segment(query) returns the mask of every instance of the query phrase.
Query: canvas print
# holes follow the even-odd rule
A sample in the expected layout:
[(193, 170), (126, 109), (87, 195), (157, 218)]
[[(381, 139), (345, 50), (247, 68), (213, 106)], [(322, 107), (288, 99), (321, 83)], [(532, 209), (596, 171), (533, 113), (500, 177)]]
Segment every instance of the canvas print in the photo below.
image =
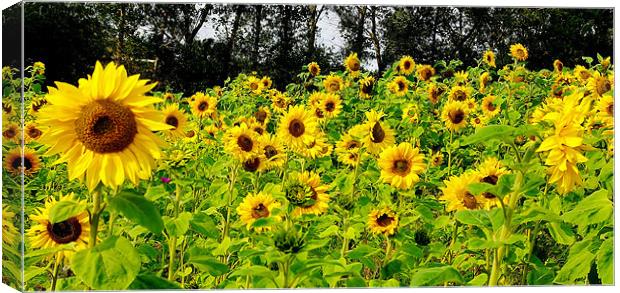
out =
[(2, 282), (18, 290), (31, 291), (172, 289), (210, 289), (606, 285), (614, 285), (614, 111), (613, 8), (540, 8), (292, 4), (22, 2), (3, 10), (2, 129)]

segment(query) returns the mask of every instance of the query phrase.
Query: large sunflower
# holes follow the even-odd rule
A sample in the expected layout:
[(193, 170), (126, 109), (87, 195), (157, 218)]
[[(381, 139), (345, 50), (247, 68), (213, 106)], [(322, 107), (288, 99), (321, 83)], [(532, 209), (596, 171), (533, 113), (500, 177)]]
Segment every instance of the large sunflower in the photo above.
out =
[(278, 131), (278, 136), (289, 146), (293, 148), (299, 148), (303, 147), (312, 140), (313, 137), (317, 130), (317, 124), (316, 120), (313, 116), (313, 114), (306, 110), (302, 105), (290, 107), (288, 112), (281, 118)]
[[(246, 227), (249, 231), (252, 227), (252, 224), (257, 220), (263, 218), (268, 218), (272, 216), (273, 210), (279, 208), (281, 205), (269, 194), (261, 192), (256, 194), (252, 193), (248, 194), (237, 208), (237, 212), (239, 215), (241, 221), (246, 224)], [(257, 227), (253, 229), (258, 232), (272, 229), (268, 225), (263, 227)], [(280, 216), (275, 216), (273, 219), (280, 220)]]
[(344, 64), (348, 72), (353, 76), (357, 76), (359, 73), (361, 69), (361, 64), (359, 59), (357, 53), (351, 53), (345, 60)]
[(418, 182), (419, 178), (418, 174), (422, 173), (426, 169), (426, 164), (424, 161), (424, 155), (420, 153), (418, 148), (413, 147), (410, 143), (402, 143), (397, 146), (393, 146), (384, 150), (381, 154), (378, 160), (378, 164), (381, 169), (381, 178), (384, 182), (388, 183), (397, 188), (402, 189), (408, 189)]
[(165, 130), (163, 132), (172, 137), (185, 137), (185, 128), (187, 124), (187, 119), (183, 110), (180, 110), (178, 104), (171, 104), (164, 108), (163, 111), (164, 117), (163, 121), (168, 125), (170, 125), (173, 129)]
[(23, 174), (27, 176), (30, 176), (34, 174), (39, 170), (41, 166), (41, 162), (37, 153), (33, 150), (27, 147), (23, 148), (23, 157), (21, 147), (16, 147), (8, 152), (5, 158), (4, 163), (5, 169), (12, 174), (16, 176)]
[(340, 112), (342, 108), (342, 101), (340, 97), (338, 95), (334, 94), (325, 94), (320, 104), (320, 108), (324, 114), (326, 118), (333, 118), (337, 116)]
[(368, 152), (372, 154), (379, 154), (383, 150), (388, 147), (393, 146), (395, 142), (395, 138), (394, 131), (386, 124), (379, 120), (384, 116), (383, 112), (379, 112), (372, 110), (366, 113), (367, 121), (364, 125), (367, 132), (364, 136), (363, 142), (366, 147)]
[(114, 188), (124, 182), (126, 178), (135, 184), (141, 179), (148, 178), (157, 158), (161, 156), (160, 147), (163, 142), (152, 132), (170, 129), (169, 125), (161, 122), (161, 113), (151, 107), (153, 103), (161, 102), (161, 99), (144, 95), (157, 84), (147, 84), (148, 80), (140, 80), (138, 75), (128, 76), (123, 66), (117, 67), (112, 61), (105, 68), (97, 61), (93, 74), (86, 79), (80, 79), (78, 87), (57, 81), (57, 88), (49, 87), (47, 98), (49, 105), (40, 111), (39, 120), (40, 124), (49, 127), (40, 138), (41, 142), (50, 146), (47, 154), (61, 154), (59, 161), (68, 163), (68, 174), (70, 180), (77, 178), (81, 180), (85, 177), (89, 190), (94, 189), (99, 182)]
[(467, 123), (467, 118), (469, 111), (468, 106), (461, 102), (450, 102), (444, 106), (442, 113), (442, 119), (445, 123), (447, 128), (451, 131), (457, 131), (460, 129), (465, 127)]
[(317, 173), (305, 171), (300, 173), (294, 173), (291, 177), (291, 181), (285, 189), (286, 197), (291, 205), (295, 207), (292, 214), (294, 216), (298, 216), (304, 214), (313, 214), (318, 215), (324, 213), (329, 207), (328, 203), (330, 199), (329, 195), (326, 192), (330, 187), (321, 183), (320, 177)]
[(262, 91), (264, 87), (262, 80), (254, 76), (249, 76), (246, 82), (246, 85), (249, 90), (253, 93), (256, 94), (260, 94)]
[(74, 250), (65, 250), (58, 252), (58, 256), (64, 256), (65, 259), (70, 259), (74, 252), (80, 250), (87, 248), (89, 240), (90, 228), (89, 217), (88, 213), (85, 209), (72, 215), (67, 219), (61, 222), (55, 223), (51, 223), (49, 219), (49, 215), (52, 208), (57, 205), (66, 202), (74, 202), (79, 206), (86, 206), (86, 202), (78, 199), (72, 194), (61, 196), (58, 202), (55, 198), (51, 197), (46, 201), (44, 208), (38, 208), (36, 214), (32, 214), (29, 218), (33, 221), (31, 228), (26, 233), (29, 245), (33, 249), (44, 249), (57, 247), (66, 244), (75, 243)]
[(494, 117), (499, 114), (499, 113), (501, 109), (499, 103), (495, 100), (498, 100), (496, 96), (492, 95), (488, 95), (483, 98), (482, 103), (482, 110), (484, 114), (485, 115), (489, 117)]
[(359, 96), (362, 98), (367, 99), (371, 98), (375, 81), (374, 77), (370, 76), (367, 76), (359, 80), (360, 89), (359, 87)]
[(286, 111), (289, 105), (289, 101), (285, 94), (282, 93), (276, 90), (276, 92), (275, 93), (271, 95), (271, 99), (272, 105), (271, 103), (272, 108), (275, 112), (282, 113)]
[(344, 89), (344, 83), (341, 77), (332, 73), (328, 76), (327, 76), (323, 82), (324, 87), (326, 91), (330, 93), (334, 93)]
[(449, 101), (456, 101), (463, 102), (470, 98), (471, 96), (471, 89), (470, 87), (458, 86), (459, 85), (452, 87), (449, 93)]
[(259, 137), (259, 142), (262, 148), (263, 155), (265, 156), (265, 169), (270, 169), (280, 167), (283, 165), (287, 158), (284, 146), (279, 139), (275, 135), (267, 134)]
[(519, 61), (525, 61), (528, 57), (528, 51), (522, 44), (518, 43), (510, 46), (510, 53), (512, 57)]
[(483, 195), (475, 196), (468, 191), (468, 187), (470, 184), (479, 182), (479, 176), (473, 172), (467, 172), (457, 176), (453, 176), (448, 180), (444, 180), (445, 187), (441, 187), (442, 194), (439, 198), (440, 201), (446, 201), (446, 211), (474, 210), (482, 207), (484, 200)]
[(483, 59), (484, 63), (485, 63), (489, 66), (495, 68), (496, 66), (495, 59), (495, 55), (493, 51), (489, 50), (488, 50), (484, 52)]
[(408, 56), (404, 56), (399, 60), (398, 67), (398, 73), (405, 75), (409, 75), (413, 73), (415, 69), (415, 63), (412, 57)]
[(384, 207), (380, 209), (375, 209), (369, 214), (368, 219), (368, 226), (372, 233), (378, 234), (393, 235), (395, 231), (398, 226), (398, 216), (393, 210), (388, 207)]
[(409, 89), (409, 81), (403, 76), (397, 76), (390, 82), (389, 82), (387, 86), (391, 93), (392, 93), (399, 97), (406, 95)]
[(192, 96), (191, 109), (193, 114), (200, 118), (207, 117), (216, 111), (217, 102), (216, 98), (205, 94), (201, 92), (198, 92)]
[(258, 134), (247, 126), (246, 122), (228, 129), (225, 134), (224, 138), (225, 150), (234, 157), (242, 162), (260, 154), (261, 148), (258, 138)]

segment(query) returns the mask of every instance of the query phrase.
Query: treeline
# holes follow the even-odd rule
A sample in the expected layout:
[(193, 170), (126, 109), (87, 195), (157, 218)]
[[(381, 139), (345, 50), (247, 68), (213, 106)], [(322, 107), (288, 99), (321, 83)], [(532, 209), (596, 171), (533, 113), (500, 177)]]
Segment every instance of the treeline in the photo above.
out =
[[(276, 87), (282, 88), (293, 79), (303, 66), (311, 61), (317, 61), (324, 72), (340, 69), (343, 58), (351, 52), (357, 52), (362, 61), (381, 71), (403, 55), (410, 55), (419, 63), (433, 64), (439, 60), (460, 59), (465, 67), (476, 63), (484, 50), (491, 48), (498, 53), (498, 66), (509, 62), (508, 49), (511, 43), (520, 42), (530, 50), (528, 65), (531, 69), (550, 68), (554, 59), (560, 59), (568, 66), (582, 62), (581, 56), (613, 55), (613, 9), (554, 9), (374, 6), (278, 5), (169, 4), (157, 3), (31, 3), (25, 3), (25, 62), (41, 60), (48, 65), (48, 79), (73, 81), (91, 71), (95, 60), (114, 60), (124, 64), (130, 72), (139, 72), (149, 78), (159, 81), (162, 90), (168, 87), (188, 93), (222, 83), (229, 76), (252, 71), (271, 76)], [(320, 24), (328, 13), (330, 24), (336, 24), (344, 41), (340, 49), (319, 42)], [(212, 28), (211, 38), (200, 38), (199, 31), (204, 27)], [(11, 21), (8, 13), (3, 20), (3, 25)]]

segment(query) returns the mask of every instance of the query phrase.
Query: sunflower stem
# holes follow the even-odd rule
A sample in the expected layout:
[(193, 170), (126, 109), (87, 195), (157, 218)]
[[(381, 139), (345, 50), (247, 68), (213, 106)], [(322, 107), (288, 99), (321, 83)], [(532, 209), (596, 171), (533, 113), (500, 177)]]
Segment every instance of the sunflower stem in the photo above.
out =
[[(175, 236), (171, 236), (169, 242), (169, 259), (168, 276), (168, 280), (172, 281), (174, 276), (174, 260), (176, 255), (176, 251), (177, 237)], [(175, 190), (174, 211), (174, 218), (177, 218), (179, 213), (179, 209), (181, 197), (181, 186), (177, 181)]]
[(453, 134), (453, 131), (450, 131), (450, 141), (448, 147), (448, 178), (451, 174), (451, 171), (452, 155)]
[(61, 265), (63, 256), (62, 254), (57, 254), (55, 259), (55, 263), (54, 265), (52, 279), (51, 286), (49, 291), (55, 291), (56, 289), (57, 282), (59, 269)]
[(97, 188), (92, 192), (93, 200), (93, 210), (91, 215), (90, 224), (90, 231), (89, 244), (88, 242), (89, 248), (93, 248), (95, 246), (97, 238), (100, 214), (102, 210), (101, 207), (101, 192), (99, 188)]
[(237, 170), (237, 164), (235, 164), (231, 170), (230, 179), (228, 190), (227, 206), (226, 207), (227, 211), (226, 215), (224, 228), (222, 240), (229, 236), (228, 235), (230, 227), (231, 203), (232, 205), (232, 196), (234, 189), (234, 185), (236, 180)]

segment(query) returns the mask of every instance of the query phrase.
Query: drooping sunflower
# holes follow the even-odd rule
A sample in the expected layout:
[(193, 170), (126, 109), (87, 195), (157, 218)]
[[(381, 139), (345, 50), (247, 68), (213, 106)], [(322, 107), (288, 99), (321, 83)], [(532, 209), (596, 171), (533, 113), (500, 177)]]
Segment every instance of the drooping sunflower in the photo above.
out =
[(112, 61), (105, 68), (97, 61), (93, 74), (86, 79), (80, 79), (79, 87), (60, 82), (56, 83), (57, 88), (49, 87), (48, 106), (41, 109), (38, 122), (50, 128), (44, 131), (39, 141), (50, 146), (47, 155), (61, 153), (60, 162), (68, 162), (69, 180), (86, 178), (86, 183), (90, 191), (100, 182), (114, 188), (120, 185), (128, 178), (135, 185), (139, 180), (150, 177), (156, 159), (161, 156), (160, 147), (163, 143), (153, 132), (170, 129), (169, 125), (161, 122), (161, 113), (152, 107), (153, 103), (161, 102), (161, 99), (144, 95), (157, 84), (147, 84), (148, 80), (140, 80), (138, 75), (128, 76), (123, 66), (116, 66)]
[(333, 118), (337, 116), (340, 112), (342, 108), (342, 101), (338, 95), (334, 94), (325, 94), (323, 98), (320, 103), (319, 107), (327, 118)]
[(254, 114), (256, 121), (262, 125), (266, 125), (271, 117), (271, 112), (268, 107), (259, 107)]
[(242, 162), (260, 154), (261, 148), (258, 138), (258, 134), (248, 127), (247, 123), (241, 123), (240, 125), (231, 127), (225, 132), (224, 140), (225, 150), (234, 157)]
[(409, 89), (409, 81), (403, 76), (397, 76), (390, 82), (389, 82), (387, 86), (391, 93), (392, 93), (399, 97), (406, 95)]
[(562, 72), (563, 68), (563, 64), (560, 60), (556, 59), (553, 63), (554, 71), (560, 73)]
[(357, 76), (359, 73), (361, 69), (361, 64), (359, 59), (357, 53), (350, 53), (345, 60), (344, 64), (348, 72), (353, 76)]
[(22, 135), (18, 125), (14, 123), (9, 123), (5, 125), (3, 125), (3, 140), (6, 141), (11, 141), (15, 143), (19, 143), (20, 140)]
[(452, 87), (449, 93), (449, 101), (454, 101), (463, 102), (470, 98), (471, 96), (471, 89), (470, 87), (460, 86), (456, 86)]
[(495, 58), (495, 54), (492, 50), (488, 50), (484, 52), (483, 59), (484, 63), (491, 67), (495, 68), (496, 67)]
[(171, 126), (172, 128), (168, 130), (164, 130), (165, 134), (170, 136), (180, 138), (185, 136), (185, 128), (187, 124), (187, 119), (183, 110), (181, 110), (177, 104), (170, 104), (163, 109), (164, 118), (163, 120), (166, 124)]
[(315, 62), (311, 62), (307, 67), (308, 67), (308, 71), (314, 76), (318, 76), (319, 75), (321, 70), (319, 65)]
[(373, 109), (369, 112), (366, 113), (367, 122), (363, 124), (367, 132), (364, 136), (363, 143), (366, 147), (369, 153), (377, 155), (386, 148), (392, 146), (395, 142), (395, 138), (394, 131), (385, 123), (381, 121), (382, 117), (384, 116), (383, 112), (378, 112)]
[[(271, 217), (274, 210), (280, 208), (280, 203), (275, 200), (270, 194), (261, 192), (257, 193), (249, 193), (237, 208), (237, 212), (242, 222), (245, 223), (248, 230), (252, 229), (252, 224), (258, 219)], [(253, 229), (258, 232), (266, 231), (272, 229), (268, 225), (263, 227), (257, 227)], [(274, 220), (280, 220), (280, 216), (274, 216)]]
[(368, 226), (371, 232), (375, 234), (394, 235), (395, 231), (398, 226), (399, 218), (393, 210), (388, 207), (384, 207), (380, 209), (373, 209), (368, 217)]
[(401, 74), (405, 75), (409, 75), (413, 73), (415, 69), (415, 62), (413, 58), (409, 56), (403, 56), (399, 61), (398, 66), (398, 70), (397, 71)]
[(282, 113), (286, 111), (288, 107), (289, 103), (288, 99), (287, 99), (286, 95), (278, 91), (276, 93), (271, 96), (272, 106), (272, 107), (275, 112)]
[(595, 98), (598, 98), (602, 96), (606, 93), (613, 89), (614, 84), (613, 83), (613, 74), (607, 77), (601, 74), (596, 70), (588, 80), (586, 87)]
[(301, 148), (311, 141), (315, 133), (316, 133), (318, 124), (312, 113), (308, 112), (303, 106), (299, 105), (290, 107), (287, 113), (284, 114), (280, 121), (278, 131), (278, 136), (284, 140), (285, 144), (292, 148)]
[(367, 76), (360, 79), (359, 84), (360, 86), (359, 91), (359, 95), (361, 98), (368, 99), (372, 97), (373, 87), (374, 89), (375, 80), (373, 76)]
[(501, 109), (496, 96), (492, 95), (488, 95), (483, 98), (481, 107), (484, 114), (485, 115), (489, 117), (494, 117), (499, 114), (499, 113)]
[(324, 87), (327, 92), (331, 93), (335, 93), (343, 89), (344, 89), (344, 83), (341, 77), (332, 73), (328, 76), (327, 76), (323, 82)]
[(24, 138), (26, 143), (32, 142), (33, 141), (37, 141), (43, 133), (38, 126), (36, 122), (29, 122), (26, 126), (24, 130)]
[(265, 169), (271, 169), (281, 167), (286, 162), (287, 156), (284, 146), (279, 139), (275, 135), (267, 134), (259, 137), (259, 142), (262, 148), (262, 152), (265, 157)]
[(449, 130), (454, 132), (459, 130), (467, 125), (467, 118), (469, 111), (468, 106), (461, 102), (448, 102), (444, 107), (442, 113), (442, 119), (446, 125)]
[(574, 69), (573, 73), (574, 77), (575, 77), (583, 83), (587, 82), (588, 80), (592, 75), (592, 73), (582, 65), (577, 65)]
[(386, 183), (400, 189), (409, 189), (419, 181), (419, 174), (425, 170), (426, 164), (424, 161), (424, 155), (420, 153), (418, 148), (414, 147), (409, 143), (402, 143), (397, 146), (393, 146), (383, 150), (378, 160), (378, 164), (381, 169), (381, 179)]
[(445, 187), (441, 187), (442, 194), (438, 199), (446, 203), (446, 211), (449, 212), (453, 211), (470, 210), (480, 209), (483, 205), (484, 200), (482, 195), (475, 196), (468, 191), (468, 187), (470, 184), (479, 182), (479, 176), (475, 173), (470, 171), (464, 173), (459, 176), (453, 176), (448, 179), (450, 180), (444, 180)]
[(216, 111), (217, 102), (216, 98), (205, 94), (201, 92), (198, 92), (192, 96), (191, 109), (193, 114), (200, 118), (207, 117)]
[(430, 83), (427, 88), (428, 97), (429, 101), (433, 104), (437, 104), (439, 101), (440, 96), (443, 92), (443, 90), (434, 83)]
[(262, 80), (254, 76), (249, 76), (246, 82), (246, 86), (252, 93), (256, 94), (260, 94), (262, 91), (264, 87)]
[(3, 204), (2, 209), (2, 239), (3, 247), (7, 246), (10, 247), (15, 247), (19, 240), (19, 232), (14, 224), (15, 217), (15, 213), (10, 210), (8, 205)]
[(22, 173), (27, 176), (30, 176), (38, 172), (41, 167), (41, 162), (39, 157), (35, 151), (27, 147), (24, 148), (22, 157), (22, 150), (20, 147), (16, 147), (8, 152), (5, 158), (4, 163), (5, 168), (7, 171), (15, 176), (21, 175)]
[(518, 43), (510, 46), (510, 53), (512, 57), (519, 61), (525, 61), (528, 57), (528, 51), (522, 44)]
[[(494, 157), (489, 157), (480, 164), (477, 169), (476, 172), (479, 178), (479, 182), (486, 183), (493, 185), (497, 185), (498, 180), (502, 175), (510, 173), (510, 171), (503, 167), (502, 163), (498, 159)], [(500, 205), (499, 200), (496, 196), (488, 192), (484, 192), (486, 193), (482, 193), (481, 203), (486, 209), (490, 209), (492, 207)]]
[(3, 116), (7, 116), (6, 117), (14, 115), (14, 109), (12, 103), (11, 103), (7, 101), (2, 101), (2, 104)]
[(484, 72), (480, 75), (479, 80), (480, 88), (479, 92), (484, 93), (486, 89), (487, 84), (489, 84), (491, 80), (490, 74), (488, 72)]
[(262, 88), (265, 89), (269, 89), (272, 85), (272, 81), (270, 77), (268, 76), (263, 76), (260, 81), (262, 84)]
[(320, 177), (317, 173), (305, 171), (300, 173), (293, 173), (291, 177), (291, 181), (285, 189), (286, 197), (290, 204), (295, 207), (292, 213), (293, 216), (299, 216), (303, 214), (311, 214), (318, 215), (323, 213), (328, 210), (330, 197), (326, 192), (330, 187), (321, 183)]
[[(58, 200), (51, 196), (45, 203), (45, 207), (36, 209), (36, 213), (29, 216), (33, 223), (30, 229), (26, 232), (27, 242), (32, 249), (44, 249), (57, 247), (67, 244), (74, 243), (74, 250), (62, 250), (57, 254), (65, 259), (69, 260), (75, 251), (86, 249), (88, 246), (90, 230), (89, 215), (86, 209), (86, 201), (79, 199), (72, 193), (62, 197)], [(78, 212), (62, 222), (54, 223), (50, 223), (49, 216), (51, 209), (55, 206), (70, 201), (76, 203), (76, 206), (83, 206), (84, 210)]]
[(417, 74), (418, 78), (421, 80), (426, 81), (430, 79), (434, 74), (435, 76), (435, 69), (430, 65), (418, 65)]

